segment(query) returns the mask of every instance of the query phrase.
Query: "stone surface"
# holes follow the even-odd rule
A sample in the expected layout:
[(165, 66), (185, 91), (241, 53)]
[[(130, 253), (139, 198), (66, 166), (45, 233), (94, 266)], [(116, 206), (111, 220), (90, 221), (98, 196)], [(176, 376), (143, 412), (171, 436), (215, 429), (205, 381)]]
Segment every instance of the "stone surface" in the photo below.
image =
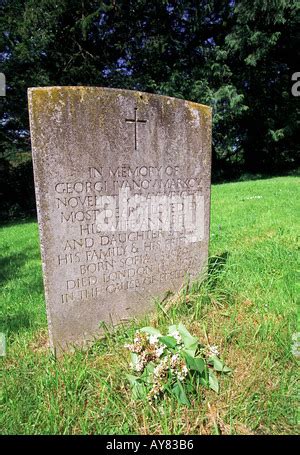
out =
[(60, 351), (77, 344), (83, 345), (101, 333), (101, 323), (115, 324), (143, 314), (153, 308), (153, 298), (162, 298), (168, 290), (177, 291), (188, 277), (195, 279), (206, 267), (208, 252), (210, 208), (211, 132), (211, 109), (206, 106), (173, 98), (132, 91), (102, 88), (72, 87), (29, 88), (29, 106), (35, 183), (50, 341), (52, 349)]

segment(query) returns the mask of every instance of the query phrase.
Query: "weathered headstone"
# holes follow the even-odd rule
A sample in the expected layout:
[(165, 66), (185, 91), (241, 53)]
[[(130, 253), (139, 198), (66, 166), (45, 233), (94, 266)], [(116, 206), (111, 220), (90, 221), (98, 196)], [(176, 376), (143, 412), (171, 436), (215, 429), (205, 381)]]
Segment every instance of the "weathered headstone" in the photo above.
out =
[(211, 111), (209, 107), (178, 99), (139, 92), (104, 88), (69, 87), (29, 88), (29, 104), (35, 183), (50, 341), (53, 349), (65, 349), (74, 344), (82, 345), (101, 333), (101, 322), (116, 324), (150, 310), (154, 297), (163, 297), (168, 290), (177, 291), (188, 276), (193, 280), (206, 267), (208, 252), (210, 204), (211, 137)]

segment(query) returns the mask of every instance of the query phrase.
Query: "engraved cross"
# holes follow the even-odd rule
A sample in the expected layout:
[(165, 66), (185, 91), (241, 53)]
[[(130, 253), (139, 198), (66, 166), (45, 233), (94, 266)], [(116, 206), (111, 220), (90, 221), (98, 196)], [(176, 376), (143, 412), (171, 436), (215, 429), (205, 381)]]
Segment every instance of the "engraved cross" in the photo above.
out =
[(137, 150), (138, 141), (137, 128), (138, 123), (142, 123), (144, 124), (148, 121), (146, 120), (142, 120), (137, 118), (137, 108), (134, 108), (134, 119), (126, 119), (124, 120), (128, 123), (134, 123), (135, 141), (135, 150)]

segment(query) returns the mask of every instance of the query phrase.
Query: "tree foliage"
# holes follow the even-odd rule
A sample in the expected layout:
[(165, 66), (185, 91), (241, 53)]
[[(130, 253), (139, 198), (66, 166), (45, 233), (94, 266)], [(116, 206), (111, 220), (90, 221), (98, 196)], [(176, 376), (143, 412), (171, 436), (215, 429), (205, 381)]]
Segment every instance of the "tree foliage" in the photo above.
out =
[(180, 0), (176, 1), (158, 0), (150, 2), (143, 0), (2, 0), (0, 22), (0, 69), (7, 77), (7, 97), (0, 99), (0, 151), (5, 158), (17, 151), (30, 151), (27, 103), (27, 88), (33, 86), (64, 85), (88, 85), (127, 88), (184, 98), (213, 106), (214, 119), (213, 142), (214, 176), (234, 176), (241, 172), (278, 172), (298, 166), (297, 132), (299, 107), (299, 98), (291, 96), (291, 76), (296, 70), (296, 55), (299, 44), (297, 32), (299, 9), (297, 0), (226, 0)]

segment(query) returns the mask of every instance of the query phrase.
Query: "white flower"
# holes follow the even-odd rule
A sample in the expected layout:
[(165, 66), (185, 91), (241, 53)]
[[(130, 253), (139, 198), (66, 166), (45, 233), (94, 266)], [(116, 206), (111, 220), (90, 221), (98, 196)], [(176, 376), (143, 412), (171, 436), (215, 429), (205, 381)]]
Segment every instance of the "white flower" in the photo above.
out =
[(141, 372), (144, 368), (144, 366), (143, 362), (137, 362), (135, 368), (137, 372)]
[(149, 343), (152, 345), (154, 345), (158, 343), (158, 335), (150, 335), (149, 338)]
[(162, 345), (156, 349), (155, 354), (157, 358), (161, 357), (162, 353), (163, 355), (164, 350), (164, 346)]
[(168, 357), (164, 357), (160, 362), (155, 368), (153, 372), (154, 377), (159, 378), (161, 378), (165, 376), (167, 371), (169, 367), (169, 361)]
[(181, 370), (182, 371), (177, 372), (177, 376), (178, 380), (183, 381), (187, 375), (188, 374), (188, 370), (186, 366), (187, 365), (184, 365)]
[(173, 331), (170, 335), (176, 340), (178, 344), (181, 344), (182, 342), (182, 338), (180, 334), (176, 329), (175, 331)]
[(138, 372), (144, 371), (143, 370), (144, 368), (147, 361), (148, 360), (144, 357), (146, 356), (141, 355), (137, 357), (139, 358), (138, 359), (135, 366), (135, 370)]
[(215, 355), (218, 356), (219, 354), (218, 346), (212, 345), (214, 346), (210, 346), (209, 349), (209, 355), (211, 356)]
[(162, 370), (160, 363), (159, 365), (154, 368), (153, 373), (154, 377), (159, 377)]
[(139, 353), (141, 352), (143, 348), (141, 347), (143, 346), (138, 343), (134, 343), (136, 344), (125, 344), (124, 347), (130, 351), (135, 353)]
[(173, 356), (172, 354), (171, 361), (171, 367), (172, 369), (176, 368), (177, 364), (179, 360), (179, 354), (174, 354)]

